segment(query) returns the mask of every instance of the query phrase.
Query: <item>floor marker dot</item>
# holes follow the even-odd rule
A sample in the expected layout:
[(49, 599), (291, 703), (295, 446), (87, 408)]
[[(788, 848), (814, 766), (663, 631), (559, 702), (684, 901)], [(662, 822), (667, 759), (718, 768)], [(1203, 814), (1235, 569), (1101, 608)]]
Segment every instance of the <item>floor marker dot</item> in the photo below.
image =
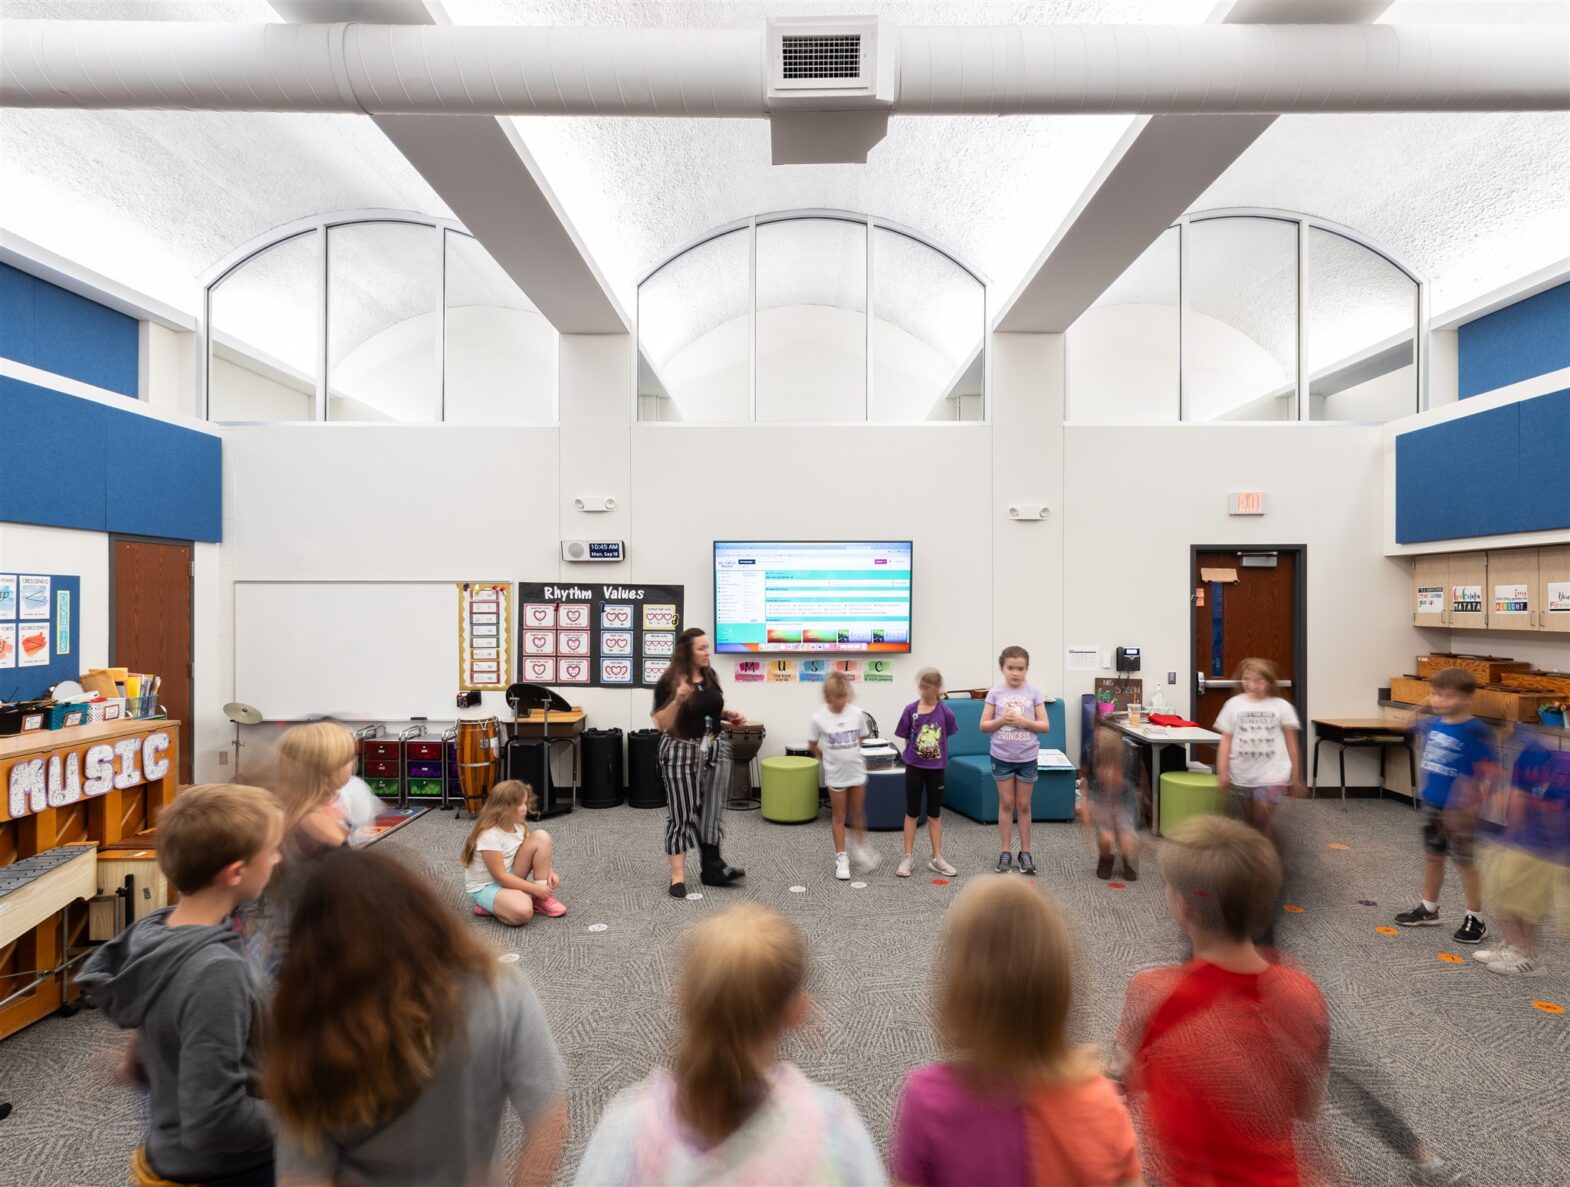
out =
[(856, 889), (863, 889), (867, 887), (867, 883), (863, 881), (856, 881), (851, 883), (851, 888)]
[(1533, 1007), (1543, 1012), (1551, 1014), (1562, 1014), (1566, 1011), (1564, 1007), (1552, 1002), (1541, 1000), (1531, 1002)]
[(520, 959), (520, 954), (516, 952), (509, 952), (501, 954), (498, 958), (498, 962), (506, 964), (517, 963)]
[(1369, 907), (1373, 907), (1378, 905), (1376, 901), (1364, 899), (1365, 900), (1357, 900), (1357, 904)]
[(1304, 913), (1304, 908), (1300, 906), (1289, 904), (1283, 905), (1283, 911), (1290, 913)]
[(608, 930), (608, 925), (604, 923), (596, 923), (588, 926), (588, 931), (596, 933)]
[(949, 884), (948, 879), (938, 878), (932, 880), (932, 884), (936, 886), (945, 886)]
[(1380, 934), (1389, 935), (1399, 935), (1399, 929), (1394, 927), (1382, 926), (1377, 926), (1374, 930)]
[(1328, 848), (1335, 850), (1348, 850), (1350, 846), (1343, 843), (1329, 843)]
[(802, 885), (793, 885), (788, 889), (793, 893), (805, 893), (806, 887)]
[(1465, 958), (1451, 953), (1437, 953), (1438, 960), (1453, 964), (1466, 964)]
[(687, 901), (695, 901), (700, 900), (705, 896), (700, 892), (689, 892), (685, 897)]
[(1126, 888), (1126, 883), (1113, 881), (1109, 881), (1107, 884), (1110, 889), (1122, 889)]

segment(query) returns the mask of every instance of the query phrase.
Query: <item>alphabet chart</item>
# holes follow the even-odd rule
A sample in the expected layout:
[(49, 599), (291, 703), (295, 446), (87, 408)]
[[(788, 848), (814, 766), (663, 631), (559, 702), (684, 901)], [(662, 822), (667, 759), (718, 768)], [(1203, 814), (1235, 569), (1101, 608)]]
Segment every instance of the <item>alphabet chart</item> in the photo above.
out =
[(504, 582), (468, 582), (459, 584), (459, 617), (460, 689), (505, 690), (510, 684), (510, 659), (512, 648), (511, 584)]
[(555, 686), (652, 687), (669, 665), (677, 636), (683, 627), (684, 587), (675, 585), (595, 584), (564, 581), (518, 584), (517, 595), (519, 610), (519, 674), (523, 682)]

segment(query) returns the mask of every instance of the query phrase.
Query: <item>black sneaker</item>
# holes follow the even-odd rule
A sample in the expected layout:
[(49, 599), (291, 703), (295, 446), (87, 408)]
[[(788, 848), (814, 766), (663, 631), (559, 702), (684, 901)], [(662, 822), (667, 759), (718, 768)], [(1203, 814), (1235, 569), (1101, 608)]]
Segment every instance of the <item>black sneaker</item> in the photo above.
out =
[(1429, 911), (1420, 903), (1411, 910), (1397, 914), (1394, 921), (1399, 925), (1404, 927), (1427, 926), (1435, 926), (1439, 924), (1439, 914), (1437, 910)]
[(1000, 854), (996, 864), (996, 872), (1003, 874), (1008, 873), (1011, 867), (1012, 859), (1010, 852), (1005, 851)]
[(1484, 922), (1469, 911), (1465, 916), (1462, 925), (1452, 936), (1457, 943), (1473, 945), (1478, 944), (1487, 934), (1487, 928)]
[(1099, 857), (1096, 869), (1096, 876), (1100, 879), (1105, 880), (1110, 879), (1114, 866), (1115, 860), (1113, 856), (1109, 854)]
[(1018, 863), (1019, 871), (1022, 875), (1031, 876), (1036, 876), (1036, 868), (1032, 854), (1028, 851), (1021, 850), (1018, 855)]
[(1124, 873), (1124, 880), (1131, 883), (1138, 881), (1138, 873), (1134, 864), (1125, 856), (1122, 860), (1122, 865)]

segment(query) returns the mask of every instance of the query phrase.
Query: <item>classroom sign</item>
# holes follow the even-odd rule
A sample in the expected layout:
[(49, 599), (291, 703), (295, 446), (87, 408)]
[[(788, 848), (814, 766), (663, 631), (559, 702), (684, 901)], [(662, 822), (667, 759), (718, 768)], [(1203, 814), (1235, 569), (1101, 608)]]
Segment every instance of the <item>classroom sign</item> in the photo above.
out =
[(684, 614), (684, 587), (672, 585), (598, 584), (561, 581), (517, 584), (519, 673), (524, 682), (554, 686), (619, 687), (653, 687), (669, 665)]
[(472, 690), (505, 690), (511, 682), (510, 671), (513, 621), (510, 582), (465, 582), (458, 585), (459, 600), (460, 688)]

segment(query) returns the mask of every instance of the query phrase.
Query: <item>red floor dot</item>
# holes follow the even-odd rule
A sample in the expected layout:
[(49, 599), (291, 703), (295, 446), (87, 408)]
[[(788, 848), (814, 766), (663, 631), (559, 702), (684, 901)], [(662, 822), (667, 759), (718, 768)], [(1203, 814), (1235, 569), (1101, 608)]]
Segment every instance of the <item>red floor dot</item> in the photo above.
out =
[(1438, 953), (1436, 958), (1447, 963), (1458, 964), (1462, 964), (1466, 963), (1465, 958), (1451, 953)]
[(1343, 843), (1330, 843), (1328, 847), (1334, 850), (1348, 850), (1350, 846)]
[(1384, 926), (1380, 926), (1373, 929), (1378, 933), (1386, 935), (1395, 935), (1399, 934), (1399, 928)]
[(1122, 889), (1126, 888), (1126, 884), (1122, 882), (1111, 881), (1107, 884), (1109, 888), (1116, 889)]
[(945, 886), (949, 884), (947, 879), (938, 878), (932, 880), (932, 884), (938, 886)]
[(1288, 904), (1282, 906), (1283, 911), (1290, 913), (1303, 913), (1305, 909), (1300, 906)]

